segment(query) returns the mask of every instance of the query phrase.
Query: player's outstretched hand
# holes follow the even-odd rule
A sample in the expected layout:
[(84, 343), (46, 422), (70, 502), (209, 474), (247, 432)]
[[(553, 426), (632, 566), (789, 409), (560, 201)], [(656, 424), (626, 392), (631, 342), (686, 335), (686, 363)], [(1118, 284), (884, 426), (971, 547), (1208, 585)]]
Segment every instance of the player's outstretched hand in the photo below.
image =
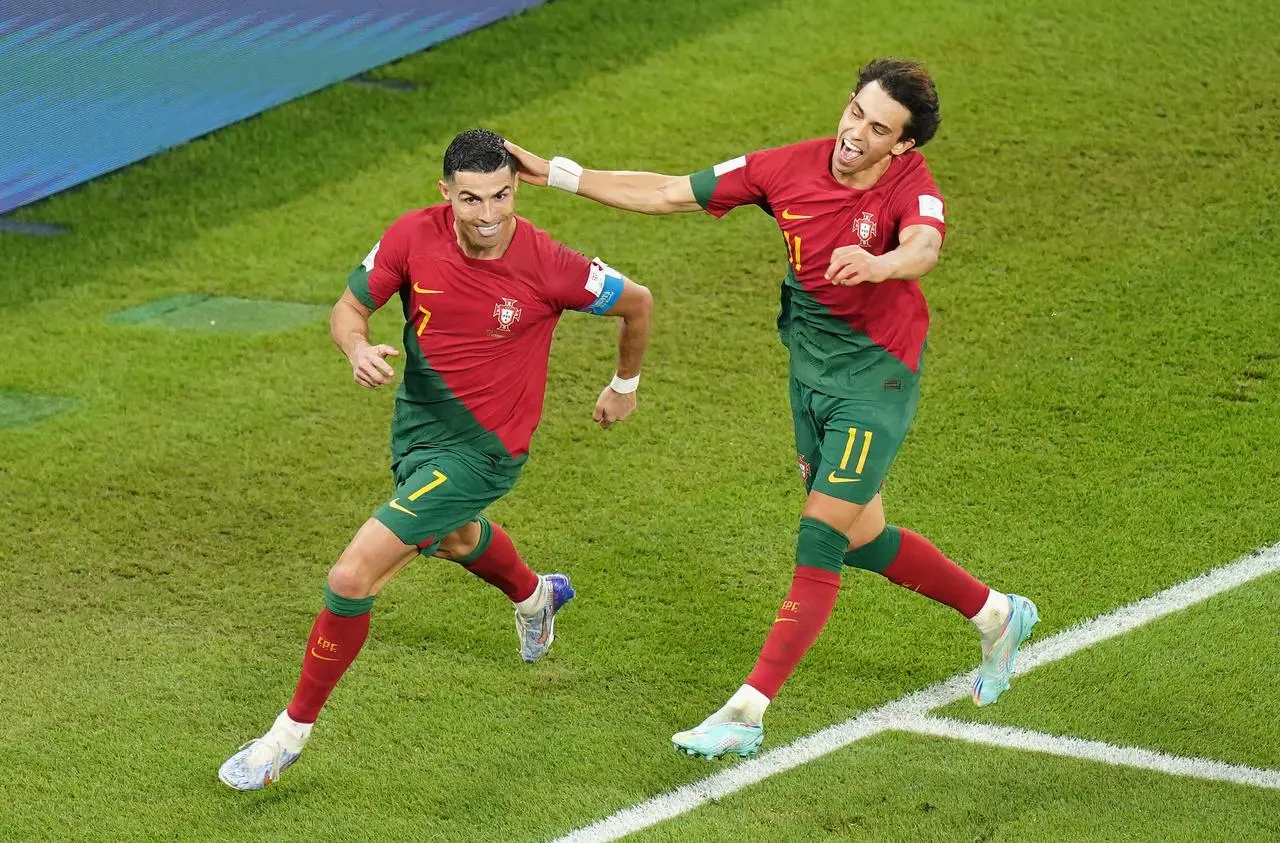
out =
[(606, 386), (599, 396), (593, 415), (593, 420), (603, 428), (607, 429), (614, 423), (624, 420), (637, 408), (637, 397), (636, 392), (624, 393), (615, 392), (611, 387)]
[(504, 144), (507, 149), (516, 159), (519, 169), (519, 176), (521, 180), (531, 184), (542, 186), (547, 184), (549, 169), (549, 162), (508, 140), (504, 140)]
[(832, 284), (850, 286), (866, 282), (877, 282), (885, 280), (876, 257), (861, 247), (853, 245), (839, 247), (833, 250), (830, 263), (825, 275), (826, 279)]
[(388, 345), (365, 345), (355, 351), (350, 360), (355, 381), (365, 388), (375, 389), (394, 380), (395, 372), (383, 358), (390, 356), (398, 356), (398, 350)]

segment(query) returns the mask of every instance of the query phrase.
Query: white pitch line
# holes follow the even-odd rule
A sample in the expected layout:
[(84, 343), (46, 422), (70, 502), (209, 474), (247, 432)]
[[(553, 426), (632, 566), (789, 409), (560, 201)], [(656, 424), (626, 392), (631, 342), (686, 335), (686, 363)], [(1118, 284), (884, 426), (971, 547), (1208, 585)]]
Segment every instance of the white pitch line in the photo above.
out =
[(896, 730), (955, 739), (978, 744), (992, 745), (1095, 761), (1115, 766), (1133, 767), (1173, 775), (1280, 790), (1280, 770), (1235, 765), (1210, 759), (1172, 755), (1135, 747), (1118, 745), (1015, 728), (925, 716), (907, 717), (895, 726)]
[[(977, 669), (955, 676), (836, 724), (755, 758), (623, 810), (557, 839), (554, 843), (608, 843), (694, 809), (711, 800), (721, 798), (767, 778), (828, 754), (859, 740), (893, 728), (905, 718), (914, 717), (968, 696)], [(1017, 659), (1019, 674), (1067, 656), (1280, 569), (1280, 542), (1239, 560), (1075, 626), (1024, 648)]]

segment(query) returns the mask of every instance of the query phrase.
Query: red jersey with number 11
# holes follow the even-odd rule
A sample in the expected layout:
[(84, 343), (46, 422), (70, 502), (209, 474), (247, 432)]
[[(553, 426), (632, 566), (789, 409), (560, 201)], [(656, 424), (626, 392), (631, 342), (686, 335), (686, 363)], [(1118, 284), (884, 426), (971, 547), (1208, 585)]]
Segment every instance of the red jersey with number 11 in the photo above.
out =
[(898, 247), (900, 231), (912, 225), (929, 225), (945, 235), (942, 198), (922, 155), (914, 150), (895, 158), (874, 187), (860, 191), (837, 182), (829, 169), (836, 138), (826, 138), (755, 152), (692, 175), (693, 192), (702, 207), (719, 218), (736, 206), (755, 204), (774, 217), (783, 234), (790, 268), (783, 282), (779, 331), (790, 352), (792, 375), (816, 390), (842, 398), (884, 393), (885, 385), (918, 375), (929, 320), (928, 311), (918, 279), (898, 279), (847, 286), (833, 285), (824, 278), (834, 248), (855, 244), (878, 256)]

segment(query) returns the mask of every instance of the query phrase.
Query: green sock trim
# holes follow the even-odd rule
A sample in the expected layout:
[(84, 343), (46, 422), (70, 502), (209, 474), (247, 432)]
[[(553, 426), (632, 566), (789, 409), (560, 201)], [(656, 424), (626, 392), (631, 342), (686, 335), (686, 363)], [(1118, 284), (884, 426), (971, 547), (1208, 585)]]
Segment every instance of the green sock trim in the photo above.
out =
[(477, 560), (490, 546), (492, 539), (492, 525), (485, 516), (480, 516), (475, 520), (480, 526), (481, 533), (475, 548), (469, 553), (455, 560), (459, 564), (466, 566)]
[(374, 605), (375, 597), (371, 596), (366, 598), (348, 598), (335, 594), (326, 581), (324, 588), (324, 603), (327, 609), (334, 615), (345, 617), (353, 617), (369, 613)]
[(867, 544), (852, 550), (845, 554), (843, 560), (844, 565), (881, 574), (896, 558), (901, 542), (901, 533), (898, 527), (889, 524), (877, 537)]
[(844, 533), (817, 519), (801, 517), (797, 544), (796, 565), (824, 569), (838, 574), (842, 571), (844, 555), (848, 545), (848, 539)]

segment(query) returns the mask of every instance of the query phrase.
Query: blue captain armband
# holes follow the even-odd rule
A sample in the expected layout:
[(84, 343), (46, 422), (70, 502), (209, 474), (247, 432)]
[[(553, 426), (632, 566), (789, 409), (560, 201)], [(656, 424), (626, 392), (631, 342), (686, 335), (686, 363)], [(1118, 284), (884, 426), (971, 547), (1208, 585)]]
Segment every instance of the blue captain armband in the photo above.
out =
[(624, 287), (624, 279), (622, 275), (597, 258), (592, 261), (588, 278), (585, 285), (586, 289), (596, 297), (593, 303), (579, 309), (598, 315), (603, 315), (609, 311), (621, 297)]

